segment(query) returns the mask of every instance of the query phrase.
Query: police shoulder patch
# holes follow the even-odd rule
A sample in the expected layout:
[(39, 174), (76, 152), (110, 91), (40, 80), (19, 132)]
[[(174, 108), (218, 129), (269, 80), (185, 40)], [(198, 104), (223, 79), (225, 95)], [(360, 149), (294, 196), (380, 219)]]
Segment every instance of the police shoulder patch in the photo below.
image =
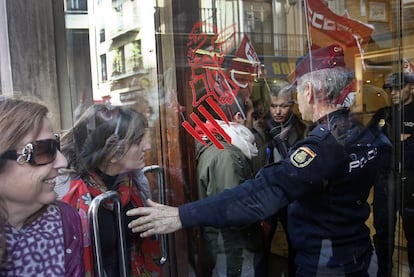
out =
[(302, 146), (297, 149), (291, 154), (290, 159), (291, 163), (296, 167), (301, 168), (308, 166), (316, 156), (316, 154), (309, 148), (305, 146)]

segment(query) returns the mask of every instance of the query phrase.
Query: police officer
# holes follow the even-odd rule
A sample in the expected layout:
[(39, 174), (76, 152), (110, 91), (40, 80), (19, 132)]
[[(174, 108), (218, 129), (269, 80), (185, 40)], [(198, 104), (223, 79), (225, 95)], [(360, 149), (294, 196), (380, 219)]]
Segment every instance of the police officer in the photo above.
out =
[(381, 132), (374, 133), (354, 120), (347, 109), (341, 107), (337, 100), (346, 85), (350, 82), (348, 72), (342, 68), (336, 67), (335, 59), (343, 59), (343, 50), (337, 45), (326, 48), (325, 58), (320, 61), (305, 59), (308, 64), (298, 64), (297, 69), (304, 65), (308, 70), (297, 71), (296, 77), (299, 109), (304, 120), (311, 120), (318, 123), (306, 138), (297, 143), (284, 160), (267, 166), (260, 170), (255, 179), (249, 180), (234, 188), (217, 195), (183, 205), (177, 208), (163, 205), (148, 201), (150, 207), (134, 209), (126, 213), (131, 216), (140, 215), (128, 225), (135, 232), (142, 232), (141, 236), (145, 237), (153, 234), (170, 233), (184, 227), (212, 225), (218, 227), (235, 226), (253, 222), (270, 216), (289, 203), (289, 234), (296, 253), (297, 276), (366, 276), (373, 251), (369, 229), (365, 224), (370, 212), (370, 205), (366, 202), (372, 184), (388, 170), (392, 145)]
[[(408, 260), (410, 271), (410, 277), (414, 277), (414, 166), (414, 73), (392, 73), (383, 86), (384, 89), (389, 89), (391, 94), (392, 106), (382, 108), (375, 113), (369, 124), (369, 128), (377, 128), (383, 131), (391, 141), (394, 141), (397, 150), (403, 157), (403, 175), (396, 174), (395, 178), (395, 182), (375, 184), (374, 203), (373, 209), (375, 234), (373, 238), (378, 259), (378, 277), (387, 277), (392, 275), (394, 244), (394, 238), (396, 215), (396, 209), (400, 209), (403, 221), (403, 227), (407, 243), (407, 248)], [(399, 158), (395, 162), (400, 162)]]

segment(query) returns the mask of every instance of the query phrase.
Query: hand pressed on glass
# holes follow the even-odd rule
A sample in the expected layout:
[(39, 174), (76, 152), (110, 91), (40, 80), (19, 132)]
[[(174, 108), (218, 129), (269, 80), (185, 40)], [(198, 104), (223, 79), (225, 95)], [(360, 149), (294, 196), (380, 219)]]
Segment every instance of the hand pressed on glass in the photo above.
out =
[(166, 234), (174, 232), (182, 228), (182, 224), (180, 220), (179, 215), (178, 208), (159, 204), (151, 200), (147, 200), (148, 207), (143, 207), (131, 209), (127, 213), (128, 216), (139, 216), (138, 218), (132, 221), (128, 226), (134, 233), (141, 232), (140, 237), (147, 237), (156, 234)]

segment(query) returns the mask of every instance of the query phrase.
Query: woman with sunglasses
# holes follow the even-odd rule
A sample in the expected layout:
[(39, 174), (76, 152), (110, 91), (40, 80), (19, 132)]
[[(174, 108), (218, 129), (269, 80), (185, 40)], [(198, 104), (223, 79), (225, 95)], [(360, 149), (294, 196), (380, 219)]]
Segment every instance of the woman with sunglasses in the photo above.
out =
[(0, 235), (0, 276), (84, 276), (84, 270), (83, 261), (80, 257), (83, 252), (81, 223), (75, 209), (66, 203), (56, 201), (57, 196), (54, 190), (55, 182), (59, 169), (67, 166), (67, 160), (59, 151), (59, 142), (53, 131), (52, 121), (47, 117), (48, 109), (41, 104), (24, 100), (2, 98), (0, 102), (0, 175), (0, 216), (2, 231)]
[[(132, 220), (126, 217), (125, 212), (134, 207), (142, 207), (149, 196), (138, 182), (137, 174), (145, 165), (146, 152), (150, 149), (149, 139), (146, 133), (147, 121), (143, 115), (130, 108), (124, 107), (115, 107), (108, 104), (95, 104), (87, 109), (71, 129), (62, 136), (62, 151), (69, 161), (69, 167), (72, 172), (66, 182), (67, 187), (62, 200), (71, 204), (76, 207), (81, 217), (84, 229), (84, 258), (87, 273), (93, 276), (95, 264), (91, 244), (91, 236), (87, 216), (92, 199), (105, 192), (111, 190), (116, 191), (120, 194), (125, 226)], [(129, 263), (127, 267), (128, 276), (161, 276), (161, 269), (155, 262), (160, 256), (158, 242), (153, 238), (140, 238), (138, 234), (132, 233), (129, 228), (125, 228), (126, 242), (126, 259)], [(113, 214), (104, 203), (99, 209), (98, 220), (100, 228), (99, 233), (101, 244), (103, 270), (107, 276), (119, 276), (119, 253), (117, 253), (117, 237)]]

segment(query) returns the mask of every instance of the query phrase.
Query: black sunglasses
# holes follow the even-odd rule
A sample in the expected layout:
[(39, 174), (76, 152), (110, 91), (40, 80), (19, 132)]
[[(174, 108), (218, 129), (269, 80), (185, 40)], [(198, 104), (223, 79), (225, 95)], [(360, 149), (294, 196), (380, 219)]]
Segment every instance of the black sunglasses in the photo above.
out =
[(22, 148), (21, 153), (18, 153), (17, 150), (9, 150), (4, 153), (0, 158), (3, 159), (16, 160), (20, 164), (26, 162), (34, 166), (39, 166), (48, 164), (54, 161), (56, 157), (58, 149), (60, 151), (60, 143), (59, 138), (57, 135), (55, 139), (48, 139), (40, 140), (28, 143)]

